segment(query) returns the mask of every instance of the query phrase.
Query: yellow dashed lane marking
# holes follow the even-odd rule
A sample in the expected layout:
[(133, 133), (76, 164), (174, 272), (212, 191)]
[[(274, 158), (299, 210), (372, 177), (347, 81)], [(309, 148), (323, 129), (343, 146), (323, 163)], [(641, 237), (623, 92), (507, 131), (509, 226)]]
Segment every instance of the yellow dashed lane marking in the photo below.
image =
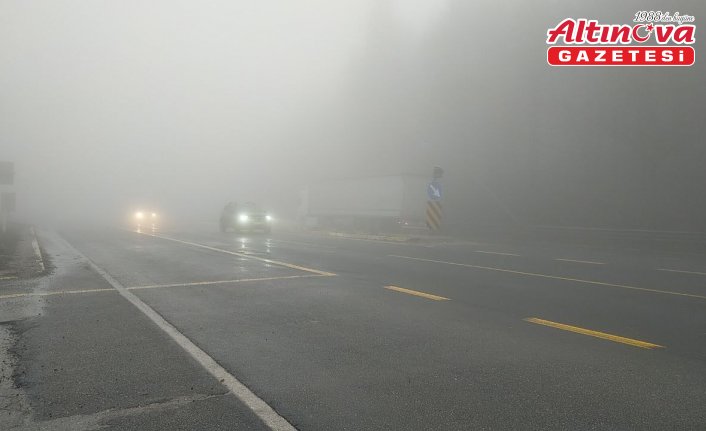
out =
[(425, 298), (437, 301), (449, 300), (449, 298), (444, 297), (422, 292), (395, 286), (384, 286), (385, 289), (391, 290), (407, 294)]
[(664, 348), (664, 346), (659, 345), (639, 340), (628, 338), (606, 333), (569, 325), (532, 317), (532, 318), (523, 319), (528, 322), (555, 328), (580, 334), (607, 340), (646, 349)]

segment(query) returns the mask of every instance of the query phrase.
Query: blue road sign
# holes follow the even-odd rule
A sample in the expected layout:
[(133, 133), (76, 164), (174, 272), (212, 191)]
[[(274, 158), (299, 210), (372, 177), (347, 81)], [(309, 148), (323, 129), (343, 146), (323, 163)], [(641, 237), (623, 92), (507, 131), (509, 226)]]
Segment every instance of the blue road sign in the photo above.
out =
[(428, 198), (435, 201), (441, 200), (442, 196), (441, 184), (437, 181), (433, 181), (428, 184), (427, 190)]

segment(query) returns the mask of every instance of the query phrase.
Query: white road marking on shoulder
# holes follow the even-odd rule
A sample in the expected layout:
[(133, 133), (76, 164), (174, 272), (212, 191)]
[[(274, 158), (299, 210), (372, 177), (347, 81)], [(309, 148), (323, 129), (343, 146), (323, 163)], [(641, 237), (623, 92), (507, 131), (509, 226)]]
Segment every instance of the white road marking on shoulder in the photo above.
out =
[(7, 299), (18, 298), (23, 297), (32, 296), (32, 294), (18, 293), (14, 294), (10, 294), (2, 295), (1, 294), (0, 299)]
[(232, 393), (249, 408), (273, 431), (297, 431), (291, 424), (264, 401), (255, 394), (205, 352), (142, 300), (123, 286), (117, 280), (64, 240), (68, 247), (78, 255), (85, 259), (92, 269), (100, 275), (126, 299), (151, 320), (189, 354), (207, 371), (225, 386)]
[(42, 272), (45, 271), (45, 267), (40, 247), (39, 247), (37, 238), (36, 233), (34, 227), (30, 228), (33, 238), (32, 243), (32, 247), (37, 258), (37, 261), (39, 265)]
[(582, 260), (566, 259), (560, 258), (556, 258), (555, 260), (568, 262), (579, 263), (589, 264), (598, 265), (602, 265), (605, 263), (601, 262), (591, 261)]
[(656, 270), (661, 271), (672, 272), (699, 275), (706, 275), (706, 272), (691, 271), (681, 270), (669, 269), (663, 268), (659, 268)]
[(70, 290), (50, 292), (41, 292), (19, 293), (12, 294), (0, 295), (0, 299), (6, 299), (26, 297), (40, 297), (53, 296), (75, 294), (80, 294), (100, 292), (113, 292), (115, 289), (104, 288), (106, 289), (96, 289), (74, 290)]
[(509, 253), (500, 252), (486, 251), (478, 250), (474, 250), (472, 251), (476, 253), (491, 254), (497, 255), (516, 256), (520, 256), (519, 254)]
[[(311, 274), (309, 275), (301, 275), (257, 278), (241, 279), (179, 283), (164, 284), (158, 285), (147, 285), (126, 287), (127, 290), (134, 290), (181, 287), (206, 286), (224, 284), (232, 284), (249, 282), (272, 281), (291, 279), (306, 278), (324, 277), (323, 275)], [(80, 294), (102, 292), (117, 292), (112, 288), (101, 288), (97, 289), (64, 290), (49, 292), (39, 292), (19, 293), (0, 295), (0, 299), (7, 299), (23, 297), (39, 297), (63, 295)]]

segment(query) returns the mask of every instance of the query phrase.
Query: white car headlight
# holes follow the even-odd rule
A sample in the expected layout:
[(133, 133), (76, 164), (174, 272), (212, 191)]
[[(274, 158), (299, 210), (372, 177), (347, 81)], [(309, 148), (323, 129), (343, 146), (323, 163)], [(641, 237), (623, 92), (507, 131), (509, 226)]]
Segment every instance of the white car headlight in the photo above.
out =
[(249, 220), (249, 216), (246, 214), (240, 214), (238, 217), (238, 221), (243, 222), (247, 222)]
[(135, 213), (135, 218), (139, 220), (140, 220), (144, 218), (144, 213), (140, 211), (139, 211)]
[(272, 221), (273, 219), (274, 218), (270, 215), (266, 215), (265, 217), (267, 221)]

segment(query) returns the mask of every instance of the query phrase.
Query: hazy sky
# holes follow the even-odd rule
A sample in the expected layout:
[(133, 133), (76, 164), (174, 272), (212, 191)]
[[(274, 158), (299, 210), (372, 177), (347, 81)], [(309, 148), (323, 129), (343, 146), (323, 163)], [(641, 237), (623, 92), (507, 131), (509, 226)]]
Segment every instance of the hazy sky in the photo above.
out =
[[(699, 208), (687, 195), (699, 182), (704, 152), (695, 146), (706, 122), (697, 118), (706, 93), (700, 43), (696, 43), (697, 65), (687, 70), (666, 69), (558, 70), (546, 66), (544, 35), (548, 26), (567, 16), (592, 16), (606, 22), (628, 22), (637, 7), (658, 8), (660, 2), (615, 2), (545, 1), (536, 4), (421, 0), (97, 1), (56, 1), (0, 0), (0, 159), (15, 161), (19, 211), (29, 218), (48, 213), (68, 216), (126, 214), (138, 206), (151, 206), (175, 213), (212, 217), (226, 200), (252, 200), (287, 210), (296, 206), (296, 188), (313, 178), (360, 172), (426, 171), (439, 162), (449, 167), (448, 189), (489, 195), (459, 195), (457, 202), (473, 209), (515, 205), (514, 211), (532, 213), (560, 201), (568, 212), (554, 220), (588, 213), (584, 207), (564, 205), (578, 186), (595, 185), (594, 189), (581, 191), (602, 199), (609, 190), (613, 207), (625, 202), (650, 202), (639, 194), (647, 171), (663, 196), (679, 196), (692, 214)], [(698, 19), (706, 13), (703, 2), (688, 0), (669, 5)], [(660, 175), (673, 177), (672, 172), (682, 175), (679, 184), (662, 181)], [(504, 49), (490, 49), (491, 30), (498, 30), (496, 44)], [(605, 211), (633, 213), (636, 207), (632, 205)]]
[[(209, 205), (242, 195), (258, 199), (257, 180), (266, 189), (280, 186), (281, 182), (270, 180), (297, 169), (280, 155), (297, 154), (296, 147), (304, 149), (308, 158), (315, 156), (309, 146), (286, 138), (304, 110), (316, 113), (348, 80), (347, 68), (368, 44), (366, 36), (372, 0), (336, 1), (319, 0), (219, 1), (1, 1), (0, 8), (0, 143), (2, 159), (15, 160), (20, 207), (28, 212), (49, 208), (61, 213), (109, 204), (110, 211), (125, 206), (183, 200), (190, 205)], [(444, 2), (396, 0), (390, 4), (409, 37), (419, 36), (439, 14)]]

